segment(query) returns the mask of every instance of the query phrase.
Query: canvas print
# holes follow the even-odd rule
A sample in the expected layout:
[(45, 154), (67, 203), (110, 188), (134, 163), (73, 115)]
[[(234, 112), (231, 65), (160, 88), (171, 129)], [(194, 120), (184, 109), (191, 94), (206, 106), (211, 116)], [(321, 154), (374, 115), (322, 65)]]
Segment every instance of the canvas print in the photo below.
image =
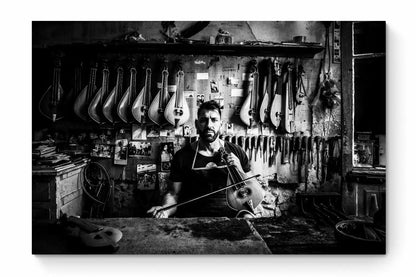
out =
[(386, 253), (386, 197), (387, 148), (386, 136), (386, 21), (281, 21), (275, 20), (261, 21), (166, 21), (162, 18), (154, 21), (32, 21), (32, 117), (32, 229), (32, 254), (179, 255), (240, 255), (317, 254), (382, 255)]

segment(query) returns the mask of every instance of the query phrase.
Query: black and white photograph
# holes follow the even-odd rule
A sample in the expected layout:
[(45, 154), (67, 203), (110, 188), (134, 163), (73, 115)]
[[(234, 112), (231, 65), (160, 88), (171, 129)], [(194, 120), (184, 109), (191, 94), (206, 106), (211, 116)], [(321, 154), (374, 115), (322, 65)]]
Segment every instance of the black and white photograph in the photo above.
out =
[[(179, 255), (350, 255), (385, 256), (388, 235), (386, 174), (389, 146), (386, 142), (386, 57), (386, 21), (279, 21), (275, 20), (263, 21), (130, 21), (32, 21), (32, 254)], [(117, 132), (120, 136), (109, 144), (106, 136)], [(186, 101), (189, 90), (197, 101)], [(83, 140), (74, 139), (82, 132)]]
[(114, 164), (119, 165), (127, 165), (128, 159), (128, 140), (126, 139), (118, 139), (115, 141), (114, 154)]
[(129, 157), (135, 157), (133, 156), (140, 157), (150, 157), (152, 153), (152, 144), (149, 142), (139, 141), (141, 142), (135, 141), (130, 141), (128, 146), (129, 150)]
[(156, 168), (156, 164), (138, 164), (137, 167), (137, 189), (140, 190), (154, 190), (156, 185), (157, 175)]

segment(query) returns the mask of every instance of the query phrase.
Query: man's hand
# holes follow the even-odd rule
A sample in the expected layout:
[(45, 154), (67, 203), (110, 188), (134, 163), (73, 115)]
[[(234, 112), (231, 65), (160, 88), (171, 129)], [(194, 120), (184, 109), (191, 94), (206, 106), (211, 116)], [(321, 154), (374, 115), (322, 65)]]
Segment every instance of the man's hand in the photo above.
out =
[(227, 162), (229, 165), (233, 165), (237, 167), (237, 169), (241, 171), (242, 172), (244, 172), (242, 168), (241, 163), (239, 159), (234, 153), (230, 153), (227, 158)]
[(164, 208), (161, 206), (155, 206), (153, 207), (147, 211), (147, 213), (151, 213), (152, 215), (152, 217), (157, 218), (168, 218), (168, 213), (165, 211), (158, 211), (162, 208)]

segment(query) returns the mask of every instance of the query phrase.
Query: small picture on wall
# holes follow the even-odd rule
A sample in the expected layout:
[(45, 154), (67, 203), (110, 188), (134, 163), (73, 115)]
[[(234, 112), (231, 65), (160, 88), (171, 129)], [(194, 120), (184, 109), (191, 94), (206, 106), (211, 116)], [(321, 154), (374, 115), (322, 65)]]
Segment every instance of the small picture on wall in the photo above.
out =
[(112, 157), (113, 147), (112, 145), (106, 144), (102, 144), (96, 143), (98, 144), (95, 144), (93, 149), (92, 149), (90, 154), (91, 154), (92, 157), (105, 158), (110, 158)]
[(137, 189), (142, 190), (154, 190), (155, 188), (157, 177), (156, 168), (156, 164), (137, 164)]
[(170, 171), (171, 165), (171, 161), (173, 158), (174, 151), (174, 147), (173, 142), (169, 142), (165, 143), (161, 143), (160, 148), (161, 153), (160, 155), (161, 167), (161, 171)]
[(114, 152), (114, 164), (121, 165), (127, 165), (128, 147), (127, 148), (128, 142), (128, 140), (126, 139), (119, 139), (117, 140), (116, 140)]
[(203, 94), (197, 94), (197, 105), (198, 107), (203, 103), (205, 102), (205, 95)]
[(137, 124), (133, 124), (132, 127), (132, 140), (146, 140), (146, 134), (147, 136), (146, 128), (144, 127), (142, 127)]
[(144, 142), (130, 141), (129, 144), (129, 156), (149, 157), (151, 156), (152, 150), (152, 146), (150, 142)]
[(160, 127), (156, 125), (150, 125), (148, 126), (147, 127), (147, 136), (148, 138), (153, 137), (159, 137), (160, 135)]

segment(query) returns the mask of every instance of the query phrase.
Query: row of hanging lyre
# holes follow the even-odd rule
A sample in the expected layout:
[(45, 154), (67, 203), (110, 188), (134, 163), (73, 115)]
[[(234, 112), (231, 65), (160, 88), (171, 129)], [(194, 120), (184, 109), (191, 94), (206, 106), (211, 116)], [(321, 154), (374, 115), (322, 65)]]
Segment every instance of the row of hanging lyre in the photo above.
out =
[[(251, 128), (255, 122), (262, 124), (272, 124), (277, 130), (280, 126), (288, 133), (294, 133), (294, 127), (295, 104), (300, 103), (307, 93), (303, 81), (305, 74), (303, 67), (299, 64), (295, 67), (293, 63), (287, 62), (284, 64), (277, 58), (266, 60), (266, 70), (263, 78), (262, 94), (260, 95), (259, 89), (260, 78), (257, 65), (257, 60), (252, 60), (250, 68), (250, 77), (251, 83), (247, 97), (241, 106), (240, 117), (244, 124)], [(257, 100), (262, 97), (261, 101)]]
[[(142, 68), (145, 74), (143, 86), (137, 87), (138, 72), (135, 59), (131, 59), (128, 68), (128, 73), (125, 72), (124, 67), (120, 64), (115, 68), (116, 80), (114, 87), (110, 87), (110, 70), (106, 61), (101, 62), (100, 71), (97, 63), (92, 63), (89, 69), (88, 83), (83, 87), (82, 80), (82, 65), (76, 67), (74, 73), (74, 85), (69, 94), (75, 94), (71, 96), (65, 94), (60, 83), (60, 62), (55, 62), (52, 84), (42, 97), (39, 106), (40, 112), (47, 117), (54, 121), (64, 117), (64, 111), (69, 109), (66, 105), (72, 105), (71, 110), (81, 119), (88, 122), (92, 121), (99, 124), (110, 123), (114, 124), (119, 122), (144, 124), (151, 123), (162, 125), (168, 123), (177, 127), (182, 125), (189, 119), (190, 113), (187, 103), (184, 99), (184, 73), (180, 63), (177, 64), (177, 69), (175, 73), (175, 90), (171, 96), (168, 91), (168, 80), (169, 76), (168, 61), (164, 59), (160, 76), (161, 87), (152, 100), (152, 71), (149, 59), (145, 60)], [(128, 87), (124, 89), (123, 82), (124, 77), (128, 77)], [(97, 76), (102, 73), (101, 84), (97, 85)]]

